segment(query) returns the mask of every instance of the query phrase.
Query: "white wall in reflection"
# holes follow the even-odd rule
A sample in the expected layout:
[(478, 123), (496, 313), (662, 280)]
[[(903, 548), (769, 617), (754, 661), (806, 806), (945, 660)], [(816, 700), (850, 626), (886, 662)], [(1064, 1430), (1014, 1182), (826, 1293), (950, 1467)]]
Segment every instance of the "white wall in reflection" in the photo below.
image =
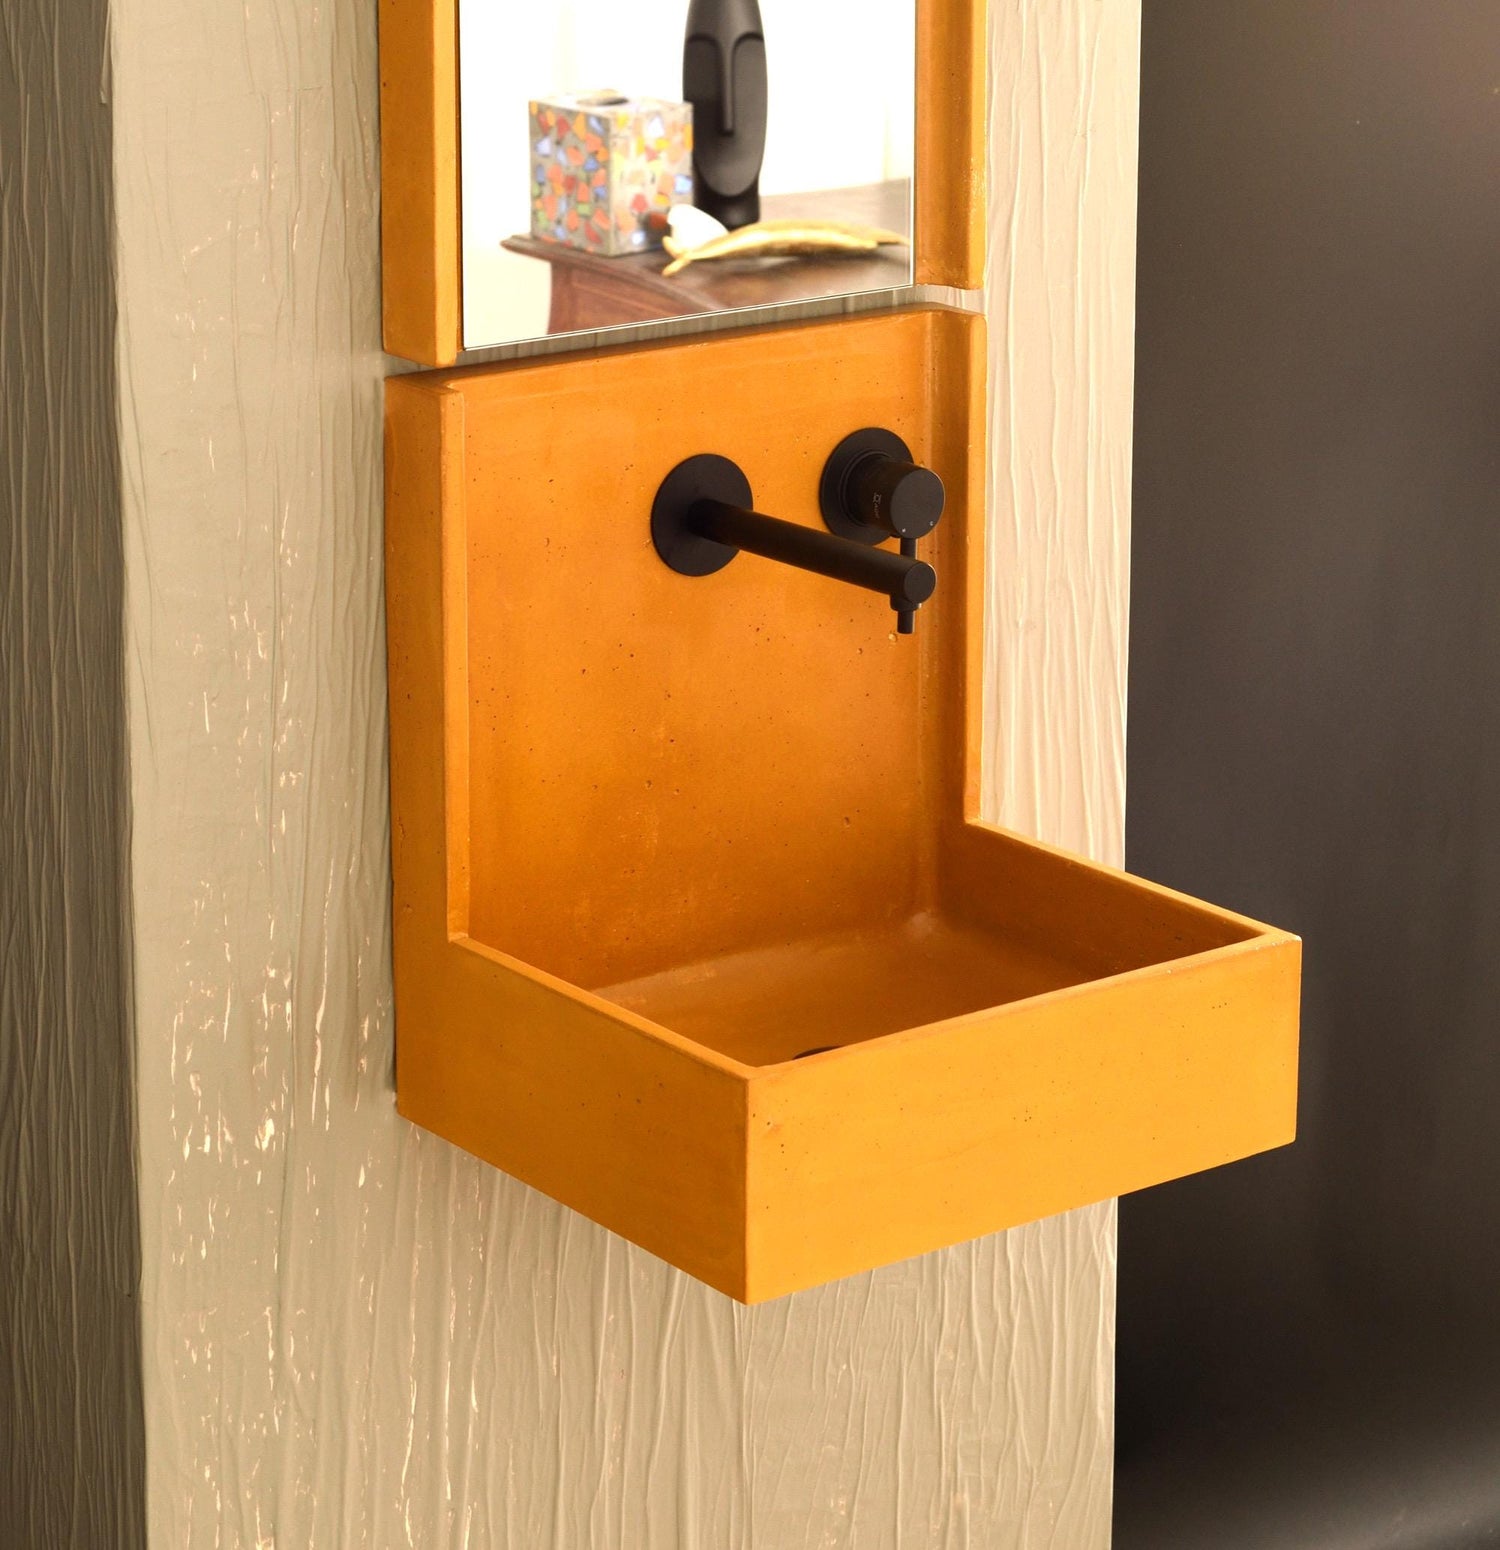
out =
[[(471, 347), (534, 337), (547, 332), (549, 266), (502, 250), (504, 239), (530, 230), (527, 102), (553, 93), (613, 89), (628, 95), (681, 99), (681, 63), (687, 0), (566, 0), (560, 4), (523, 5), (514, 0), (460, 0), (460, 48), (465, 341)], [(760, 0), (767, 47), (770, 103), (762, 192), (772, 194), (847, 187), (910, 177), (913, 171), (915, 0)]]

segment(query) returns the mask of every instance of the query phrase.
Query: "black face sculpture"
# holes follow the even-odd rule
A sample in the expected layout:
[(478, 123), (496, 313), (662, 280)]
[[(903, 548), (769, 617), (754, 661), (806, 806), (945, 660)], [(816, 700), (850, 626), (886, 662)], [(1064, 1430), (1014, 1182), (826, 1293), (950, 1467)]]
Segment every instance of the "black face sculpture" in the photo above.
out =
[(762, 22), (757, 0), (690, 0), (684, 49), (683, 97), (694, 106), (694, 203), (732, 229), (759, 220), (758, 179), (764, 152), (767, 111), (767, 68)]

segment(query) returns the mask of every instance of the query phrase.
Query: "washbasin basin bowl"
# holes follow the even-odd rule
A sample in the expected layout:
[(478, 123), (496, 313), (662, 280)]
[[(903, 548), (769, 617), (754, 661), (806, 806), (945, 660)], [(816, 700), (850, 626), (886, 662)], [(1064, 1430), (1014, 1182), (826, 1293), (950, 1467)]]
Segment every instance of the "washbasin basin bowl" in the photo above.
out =
[(762, 1066), (829, 1052), (906, 1029), (924, 1026), (1080, 983), (1088, 976), (1080, 964), (1003, 938), (931, 909), (879, 928), (856, 927), (785, 944), (743, 950), (599, 989), (599, 996), (749, 1065)]

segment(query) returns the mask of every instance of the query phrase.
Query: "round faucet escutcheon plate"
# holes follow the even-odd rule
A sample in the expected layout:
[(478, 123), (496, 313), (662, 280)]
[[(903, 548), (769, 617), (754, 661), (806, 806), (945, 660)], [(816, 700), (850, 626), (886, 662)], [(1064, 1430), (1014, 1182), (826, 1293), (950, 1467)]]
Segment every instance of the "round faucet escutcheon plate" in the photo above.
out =
[(658, 555), (672, 570), (687, 576), (707, 576), (725, 567), (740, 551), (735, 547), (712, 540), (690, 530), (686, 518), (694, 505), (708, 499), (748, 511), (754, 507), (750, 482), (735, 462), (718, 454), (698, 454), (679, 463), (664, 479), (654, 499), (651, 515), (651, 536)]

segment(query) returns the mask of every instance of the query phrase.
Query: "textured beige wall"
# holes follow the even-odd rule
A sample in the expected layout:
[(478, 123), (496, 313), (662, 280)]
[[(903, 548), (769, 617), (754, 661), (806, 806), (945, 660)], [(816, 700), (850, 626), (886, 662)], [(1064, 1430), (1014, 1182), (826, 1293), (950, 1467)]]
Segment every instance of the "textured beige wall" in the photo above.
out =
[[(116, 0), (117, 143), (125, 411), (146, 1397), (152, 1542), (160, 1546), (545, 1547), (1059, 1546), (1090, 1550), (1109, 1538), (1113, 1209), (1096, 1208), (747, 1312), (397, 1118), (392, 1101), (380, 551), (373, 0)], [(1119, 856), (1138, 0), (995, 0), (995, 417), (997, 538), (989, 784), (993, 811), (1113, 859)]]
[(106, 0), (0, 0), (0, 1545), (22, 1550), (77, 1546), (130, 1550), (144, 1542), (145, 1515), (129, 1005), (123, 547), (117, 454), (111, 157)]

